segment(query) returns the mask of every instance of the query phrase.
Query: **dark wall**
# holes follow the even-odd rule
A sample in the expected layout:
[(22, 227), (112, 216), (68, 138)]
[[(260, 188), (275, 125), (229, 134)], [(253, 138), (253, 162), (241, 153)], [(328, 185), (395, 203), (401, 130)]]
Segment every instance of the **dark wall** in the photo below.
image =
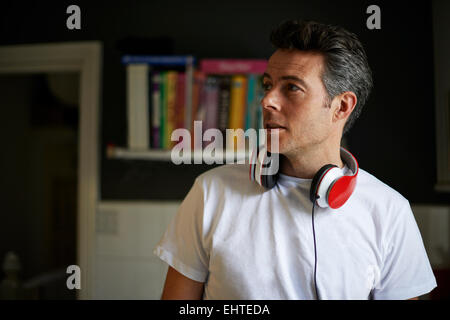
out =
[[(164, 36), (169, 38), (168, 52), (171, 41), (174, 54), (194, 54), (197, 58), (210, 57), (237, 58), (268, 58), (272, 52), (268, 38), (271, 28), (284, 19), (301, 18), (342, 25), (357, 34), (365, 46), (374, 75), (375, 88), (360, 118), (348, 135), (348, 144), (358, 159), (361, 167), (396, 189), (412, 202), (433, 203), (450, 203), (450, 195), (436, 193), (433, 188), (436, 178), (433, 65), (431, 5), (428, 1), (415, 2), (389, 1), (291, 1), (281, 0), (276, 1), (123, 1), (71, 2), (45, 3), (37, 0), (26, 5), (18, 2), (3, 2), (0, 14), (0, 44), (51, 42), (85, 40), (101, 40), (104, 47), (103, 86), (101, 124), (101, 199), (180, 199), (187, 193), (196, 175), (211, 167), (205, 166), (177, 166), (167, 163), (139, 161), (110, 160), (105, 158), (105, 147), (107, 143), (126, 145), (126, 115), (125, 68), (119, 63), (122, 53), (120, 45), (127, 37), (151, 38)], [(76, 3), (81, 7), (82, 30), (70, 30), (66, 28), (66, 6)], [(381, 9), (381, 30), (367, 30), (366, 25), (366, 7), (371, 4), (378, 4)]]

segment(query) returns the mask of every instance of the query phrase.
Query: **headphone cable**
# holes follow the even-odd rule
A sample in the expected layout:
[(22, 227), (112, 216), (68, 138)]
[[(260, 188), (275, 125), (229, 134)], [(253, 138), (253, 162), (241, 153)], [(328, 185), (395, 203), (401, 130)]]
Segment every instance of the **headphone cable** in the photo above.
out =
[(317, 286), (316, 274), (317, 268), (317, 256), (316, 239), (315, 235), (314, 216), (314, 210), (316, 201), (319, 197), (320, 196), (316, 196), (316, 198), (314, 202), (313, 201), (312, 214), (312, 226), (314, 245), (314, 284), (315, 290), (316, 300), (320, 300), (319, 292)]

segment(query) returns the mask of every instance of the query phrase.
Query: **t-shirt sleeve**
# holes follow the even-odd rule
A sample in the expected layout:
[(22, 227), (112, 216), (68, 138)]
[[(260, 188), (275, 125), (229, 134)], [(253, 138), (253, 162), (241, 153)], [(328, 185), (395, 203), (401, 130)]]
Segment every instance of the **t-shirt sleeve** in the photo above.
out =
[(165, 233), (160, 241), (153, 250), (153, 253), (183, 275), (193, 280), (200, 282), (205, 282), (208, 273), (209, 257), (203, 242), (203, 215), (204, 203), (203, 190), (197, 178), (189, 192), (181, 204), (176, 214), (169, 225)]
[(400, 300), (413, 298), (427, 293), (436, 287), (436, 281), (423, 244), (422, 238), (409, 203), (405, 198), (405, 205), (400, 209), (395, 212), (395, 216), (388, 228), (387, 238), (384, 244), (384, 260), (381, 269), (379, 281), (375, 286), (372, 292), (373, 299), (396, 300)]

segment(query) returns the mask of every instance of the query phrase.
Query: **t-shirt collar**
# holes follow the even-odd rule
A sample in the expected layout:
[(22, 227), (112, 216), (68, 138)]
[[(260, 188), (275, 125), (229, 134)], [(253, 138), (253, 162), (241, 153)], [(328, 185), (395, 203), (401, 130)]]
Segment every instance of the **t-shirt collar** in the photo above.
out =
[[(310, 185), (312, 181), (312, 179), (308, 179), (292, 176), (287, 175), (280, 172), (278, 178), (277, 182), (282, 185), (289, 186), (291, 186)], [(343, 172), (344, 175), (350, 175), (351, 171), (349, 167), (344, 162), (344, 167), (339, 169)]]

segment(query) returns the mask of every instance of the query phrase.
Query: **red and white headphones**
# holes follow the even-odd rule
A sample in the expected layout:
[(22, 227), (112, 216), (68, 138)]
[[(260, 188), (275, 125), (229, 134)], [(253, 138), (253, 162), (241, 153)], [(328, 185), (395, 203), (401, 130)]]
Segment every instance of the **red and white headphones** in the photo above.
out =
[[(341, 147), (340, 150), (341, 159), (347, 164), (352, 173), (351, 175), (344, 175), (341, 169), (335, 165), (331, 164), (324, 165), (315, 175), (312, 181), (310, 191), (310, 198), (313, 203), (317, 200), (317, 205), (323, 208), (329, 207), (333, 209), (339, 208), (349, 199), (355, 188), (356, 184), (359, 167), (356, 158), (347, 150)], [(273, 165), (273, 161), (279, 161), (279, 157), (271, 157), (270, 153), (266, 149), (263, 145), (258, 153), (251, 156), (249, 175), (251, 181), (255, 181), (260, 185), (267, 189), (271, 189), (276, 185), (278, 178), (278, 173), (268, 175), (263, 173), (263, 168), (269, 167)]]

